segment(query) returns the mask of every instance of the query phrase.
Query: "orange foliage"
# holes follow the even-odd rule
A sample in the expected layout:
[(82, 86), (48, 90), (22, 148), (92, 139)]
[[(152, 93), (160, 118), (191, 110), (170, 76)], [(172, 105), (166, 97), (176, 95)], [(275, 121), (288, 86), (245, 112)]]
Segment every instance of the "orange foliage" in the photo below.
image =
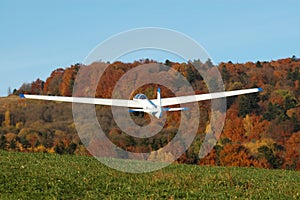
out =
[(60, 68), (53, 71), (50, 76), (46, 81), (44, 87), (44, 92), (45, 94), (54, 95), (60, 95), (59, 87), (64, 73), (64, 69)]
[(240, 145), (236, 144), (226, 144), (223, 149), (220, 153), (220, 161), (221, 165), (226, 166), (233, 166), (248, 167), (252, 166), (257, 167), (267, 167), (267, 163), (266, 160), (259, 161), (253, 158), (250, 154), (248, 149)]
[(286, 147), (286, 154), (285, 165), (286, 167), (294, 165), (297, 166), (298, 170), (300, 169), (299, 163), (300, 157), (300, 132), (296, 133), (294, 133), (289, 139), (287, 142)]

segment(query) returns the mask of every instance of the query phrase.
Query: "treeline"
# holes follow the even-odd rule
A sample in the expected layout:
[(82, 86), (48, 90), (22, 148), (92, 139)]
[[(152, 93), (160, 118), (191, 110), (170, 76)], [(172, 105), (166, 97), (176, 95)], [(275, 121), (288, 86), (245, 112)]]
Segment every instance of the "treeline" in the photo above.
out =
[[(251, 166), (269, 168), (295, 169), (300, 170), (300, 110), (299, 106), (300, 96), (300, 60), (295, 57), (267, 62), (221, 63), (217, 66), (206, 65), (210, 67), (218, 67), (223, 79), (226, 90), (232, 90), (255, 87), (262, 87), (264, 91), (258, 94), (245, 95), (227, 99), (227, 112), (225, 125), (218, 143), (204, 159), (198, 159), (199, 150), (204, 137), (209, 127), (210, 105), (209, 101), (199, 103), (201, 118), (197, 136), (191, 147), (176, 162), (183, 163), (206, 165), (239, 166)], [(0, 148), (9, 150), (26, 151), (36, 151), (78, 154), (88, 154), (76, 133), (75, 126), (72, 120), (71, 104), (62, 103), (21, 100), (12, 96), (1, 103), (0, 118)], [(164, 146), (173, 138), (177, 131), (180, 119), (180, 113), (168, 114), (165, 127), (157, 136), (144, 140), (130, 137), (120, 130), (112, 119), (110, 107), (96, 106), (98, 120), (110, 139), (121, 148), (134, 152), (147, 152)], [(76, 76), (80, 68), (89, 67), (77, 64), (64, 69), (60, 68), (53, 71), (50, 76), (45, 82), (39, 79), (29, 84), (24, 84), (13, 94), (25, 93), (51, 95), (71, 96)], [(107, 69), (99, 81), (95, 97), (111, 97), (114, 85), (127, 71), (140, 65), (155, 62), (147, 59), (131, 63), (113, 62)], [(204, 82), (193, 66), (193, 62), (183, 63), (176, 63), (167, 60), (164, 64), (178, 71), (186, 77), (196, 91), (206, 93), (207, 89)], [(148, 97), (155, 98), (156, 85), (152, 84), (141, 88), (137, 92), (146, 92)], [(136, 123), (141, 125), (149, 123), (149, 116), (132, 116)], [(165, 88), (163, 96), (173, 95)], [(98, 81), (97, 77), (89, 77), (89, 81)], [(91, 147), (102, 144), (95, 142), (90, 142)], [(98, 63), (93, 63), (95, 68)]]

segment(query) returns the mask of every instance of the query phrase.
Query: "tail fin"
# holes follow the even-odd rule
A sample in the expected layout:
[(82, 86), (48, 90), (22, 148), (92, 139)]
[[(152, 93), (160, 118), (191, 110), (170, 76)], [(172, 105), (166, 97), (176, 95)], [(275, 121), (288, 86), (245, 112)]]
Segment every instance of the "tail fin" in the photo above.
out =
[(161, 91), (159, 87), (157, 90), (157, 104), (158, 102), (157, 107), (157, 111), (155, 115), (155, 117), (159, 118), (158, 119), (162, 117), (162, 110), (163, 112), (161, 105)]
[(157, 97), (158, 107), (161, 107), (161, 91), (159, 87), (157, 90)]

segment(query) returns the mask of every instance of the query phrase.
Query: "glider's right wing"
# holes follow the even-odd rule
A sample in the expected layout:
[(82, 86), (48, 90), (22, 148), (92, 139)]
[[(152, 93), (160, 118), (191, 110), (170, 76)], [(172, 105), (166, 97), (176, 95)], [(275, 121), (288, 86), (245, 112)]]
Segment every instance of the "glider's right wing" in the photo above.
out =
[(23, 98), (33, 99), (40, 100), (59, 101), (64, 102), (78, 103), (91, 104), (101, 105), (114, 106), (124, 107), (139, 108), (143, 108), (143, 107), (139, 101), (132, 100), (118, 99), (111, 99), (97, 98), (77, 97), (54, 96), (36, 95), (35, 95), (21, 94), (20, 97)]

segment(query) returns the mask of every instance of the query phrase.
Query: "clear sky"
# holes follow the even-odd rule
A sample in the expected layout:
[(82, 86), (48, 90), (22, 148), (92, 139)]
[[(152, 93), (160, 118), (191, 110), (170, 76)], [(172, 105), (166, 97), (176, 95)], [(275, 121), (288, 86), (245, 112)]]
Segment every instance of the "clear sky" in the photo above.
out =
[(148, 27), (159, 27), (172, 29), (183, 33), (194, 39), (206, 49), (216, 64), (223, 61), (241, 62), (263, 60), (274, 60), (280, 58), (290, 57), (293, 55), (300, 56), (300, 0), (265, 0), (210, 0), (204, 1), (154, 0), (150, 1), (134, 0), (109, 0), (105, 1), (95, 0), (0, 0), (0, 63), (1, 67), (0, 80), (0, 96), (7, 95), (8, 88), (19, 88), (23, 82), (31, 82), (39, 78), (45, 79), (56, 68), (69, 66), (73, 64), (82, 62), (91, 50), (98, 44), (111, 36), (120, 32), (135, 28)]

